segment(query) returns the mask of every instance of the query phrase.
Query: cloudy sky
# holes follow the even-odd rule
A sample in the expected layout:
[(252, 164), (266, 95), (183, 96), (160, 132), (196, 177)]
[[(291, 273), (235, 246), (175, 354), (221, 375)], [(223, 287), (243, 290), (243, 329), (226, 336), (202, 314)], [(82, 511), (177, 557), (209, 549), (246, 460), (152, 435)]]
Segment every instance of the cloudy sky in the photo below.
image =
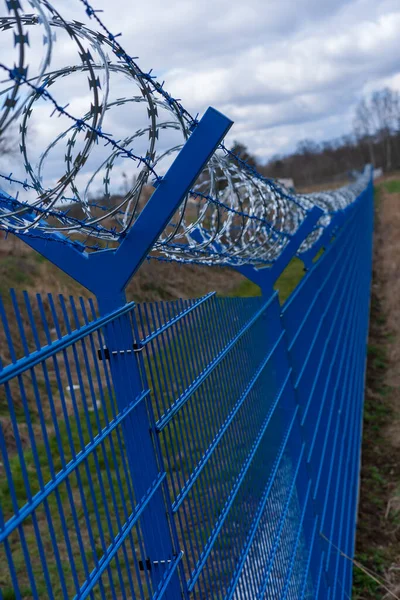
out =
[[(193, 114), (202, 113), (210, 105), (224, 113), (235, 122), (227, 141), (240, 140), (262, 161), (294, 150), (299, 140), (309, 138), (319, 141), (337, 137), (350, 131), (355, 107), (363, 95), (387, 85), (400, 90), (399, 32), (400, 28), (400, 0), (226, 0), (94, 0), (93, 8), (104, 9), (101, 18), (114, 33), (122, 33), (121, 43), (145, 71), (152, 69), (160, 80), (165, 80), (165, 88)], [(49, 119), (52, 107), (39, 103), (34, 112), (30, 137), (31, 164), (37, 163), (41, 154), (57, 133), (57, 126), (65, 130), (63, 119)], [(58, 80), (50, 90), (61, 104), (69, 103), (69, 110), (77, 117), (84, 115), (91, 101), (85, 74)], [(80, 63), (76, 47), (65, 33), (58, 32), (52, 67), (59, 67)], [(112, 114), (110, 134), (119, 139), (139, 126), (134, 111), (120, 108)], [(68, 19), (79, 19), (94, 29), (95, 23), (86, 16), (84, 7), (79, 0), (53, 0), (52, 4)], [(35, 71), (46, 48), (42, 44), (43, 28), (30, 27), (30, 47), (26, 49), (31, 74)], [(58, 143), (48, 157), (48, 174), (52, 183), (63, 175), (65, 148)], [(2, 34), (2, 60), (12, 67), (16, 59), (12, 30)], [(114, 97), (129, 96), (137, 92), (129, 81), (122, 78), (112, 82)], [(88, 164), (84, 166), (89, 177), (96, 167)], [(26, 12), (33, 12), (26, 0), (21, 0)], [(118, 186), (125, 165), (118, 166)], [(8, 14), (5, 7), (1, 14)]]
[(148, 2), (127, 0), (97, 0), (96, 6), (105, 9), (102, 17), (113, 29), (123, 34), (122, 41), (129, 51), (139, 56), (139, 63), (143, 69), (153, 68), (155, 73), (166, 82), (166, 88), (192, 112), (202, 112), (209, 104), (215, 107), (236, 121), (230, 137), (241, 140), (262, 159), (294, 149), (298, 140), (306, 137), (321, 140), (338, 136), (350, 130), (355, 106), (361, 97), (372, 90), (388, 85), (400, 90), (400, 0), (214, 0), (152, 0)]

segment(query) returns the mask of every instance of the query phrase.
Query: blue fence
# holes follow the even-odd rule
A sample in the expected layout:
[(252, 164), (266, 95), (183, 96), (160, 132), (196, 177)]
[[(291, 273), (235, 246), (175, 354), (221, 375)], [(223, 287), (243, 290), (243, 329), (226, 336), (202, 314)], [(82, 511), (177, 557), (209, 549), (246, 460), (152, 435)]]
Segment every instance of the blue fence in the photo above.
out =
[[(197, 599), (344, 599), (351, 595), (352, 563), (342, 555), (353, 556), (355, 530), (371, 269), (372, 217), (372, 182), (356, 200), (334, 218), (312, 253), (302, 255), (308, 271), (282, 307), (273, 288), (274, 279), (296, 253), (315, 222), (300, 226), (294, 241), (287, 246), (277, 268), (241, 270), (262, 287), (260, 298), (219, 298), (213, 293), (197, 300), (136, 305), (108, 297), (104, 281), (100, 305), (82, 300), (12, 294), (0, 303), (4, 354), (0, 366), (1, 427), (0, 431), (1, 497), (0, 530), (1, 598)], [(19, 337), (11, 339), (10, 319), (18, 323)], [(54, 261), (60, 264), (71, 250), (64, 246)], [(150, 237), (145, 215), (141, 224), (144, 238)], [(148, 246), (146, 239), (140, 239), (142, 256)]]
[[(356, 519), (371, 268), (373, 187), (367, 169), (346, 188), (317, 194), (294, 194), (260, 173), (226, 148), (223, 141), (233, 122), (211, 107), (200, 120), (191, 116), (150, 72), (144, 73), (87, 0), (80, 1), (96, 32), (76, 19), (66, 21), (48, 0), (32, 1), (26, 15), (19, 0), (6, 1), (7, 15), (0, 18), (0, 29), (16, 52), (16, 65), (0, 65), (8, 80), (2, 82), (1, 132), (18, 119), (21, 157), (18, 174), (0, 173), (11, 195), (0, 189), (0, 229), (20, 238), (88, 289), (95, 300), (9, 293), (0, 302), (0, 600), (22, 599), (233, 599), (344, 600), (350, 596)], [(219, 298), (213, 293), (196, 300), (137, 305), (126, 302), (125, 289), (143, 261), (147, 259), (225, 265), (242, 273), (261, 288), (261, 296), (250, 298)], [(34, 166), (28, 156), (30, 116), (46, 103), (63, 124)], [(89, 106), (78, 117), (52, 93), (55, 81), (78, 73), (87, 76)], [(134, 132), (134, 120), (127, 122), (123, 140), (106, 133), (110, 109), (144, 107), (145, 123)], [(295, 256), (304, 262), (305, 276), (282, 306), (273, 285)], [(78, 64), (51, 67), (56, 32), (78, 49)], [(112, 198), (111, 171), (117, 178), (126, 161), (141, 168), (124, 197)], [(42, 28), (45, 52), (39, 65), (27, 65), (30, 28)], [(64, 174), (46, 182), (44, 163), (64, 142)], [(110, 80), (120, 75), (131, 82), (127, 97), (112, 96), (121, 89)], [(94, 197), (90, 185), (102, 179), (104, 189)], [(154, 186), (147, 200), (142, 194), (146, 183)]]

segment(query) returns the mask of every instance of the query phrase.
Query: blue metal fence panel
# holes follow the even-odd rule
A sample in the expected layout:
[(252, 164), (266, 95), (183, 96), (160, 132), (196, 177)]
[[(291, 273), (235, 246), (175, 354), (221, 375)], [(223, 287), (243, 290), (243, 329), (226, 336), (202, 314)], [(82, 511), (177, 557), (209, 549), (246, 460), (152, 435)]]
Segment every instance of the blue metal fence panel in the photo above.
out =
[[(371, 267), (372, 185), (345, 213), (318, 260), (306, 259), (310, 268), (283, 307), (272, 287), (263, 287), (263, 296), (251, 298), (220, 298), (211, 293), (201, 299), (126, 305), (108, 314), (100, 314), (92, 301), (12, 294), (0, 300), (1, 344), (0, 383), (0, 556), (1, 598), (131, 598), (262, 599), (344, 599), (351, 594), (352, 564), (338, 551), (353, 556), (356, 512)], [(11, 336), (10, 321), (17, 323), (18, 335)]]

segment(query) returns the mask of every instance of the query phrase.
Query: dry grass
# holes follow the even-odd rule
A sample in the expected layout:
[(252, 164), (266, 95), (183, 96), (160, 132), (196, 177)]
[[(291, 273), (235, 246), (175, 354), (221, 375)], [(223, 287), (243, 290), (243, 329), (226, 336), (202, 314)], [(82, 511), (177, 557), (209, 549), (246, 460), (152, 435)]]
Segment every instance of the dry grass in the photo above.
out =
[(386, 317), (386, 324), (389, 332), (387, 349), (388, 365), (386, 376), (386, 384), (393, 389), (392, 400), (396, 417), (388, 428), (387, 433), (395, 446), (400, 448), (400, 315), (400, 198), (400, 193), (389, 193), (386, 188), (389, 182), (400, 179), (400, 175), (388, 177), (380, 186), (379, 199), (379, 224), (375, 238), (375, 258), (379, 274), (379, 281), (374, 285), (378, 286), (377, 292), (381, 300), (383, 311)]
[[(388, 366), (386, 374), (386, 384), (391, 390), (390, 399), (393, 411), (391, 421), (386, 428), (384, 434), (388, 441), (388, 445), (400, 450), (400, 300), (400, 192), (389, 193), (388, 189), (393, 189), (393, 183), (399, 184), (400, 173), (385, 179), (380, 186), (380, 224), (376, 240), (376, 255), (380, 273), (380, 295), (384, 312), (387, 317), (387, 327), (389, 331), (389, 343), (387, 347)], [(400, 482), (393, 482), (393, 489), (388, 501), (386, 512), (387, 517), (395, 521), (393, 531), (393, 535), (397, 537), (393, 550), (395, 560), (386, 572), (391, 591), (396, 595), (400, 595), (400, 541), (398, 535), (400, 528), (399, 518), (400, 514)]]
[[(128, 299), (137, 301), (172, 300), (180, 298), (193, 298), (201, 296), (210, 291), (216, 291), (221, 295), (231, 295), (246, 279), (232, 269), (217, 267), (212, 268), (195, 265), (183, 265), (176, 263), (161, 262), (154, 260), (146, 261), (142, 265), (127, 289)], [(90, 293), (72, 279), (12, 235), (5, 239), (4, 234), (0, 231), (0, 294), (6, 295), (10, 286), (45, 295), (49, 293), (89, 297)]]
[(296, 188), (296, 192), (299, 193), (306, 194), (330, 190), (338, 189), (344, 186), (348, 185), (349, 181), (348, 179), (342, 179), (344, 180), (334, 182), (318, 184), (314, 184), (303, 186)]
[(180, 298), (186, 299), (199, 297), (211, 291), (217, 291), (218, 295), (228, 296), (233, 294), (236, 290), (246, 279), (232, 269), (227, 268), (160, 262), (155, 260), (145, 261), (127, 288), (128, 299), (133, 299), (137, 301), (172, 300)]
[(387, 326), (392, 332), (397, 341), (390, 346), (389, 358), (393, 368), (389, 369), (389, 383), (396, 386), (400, 386), (400, 370), (398, 366), (400, 362), (400, 279), (399, 275), (400, 271), (400, 193), (390, 193), (386, 191), (385, 183), (398, 180), (400, 175), (388, 178), (380, 188), (379, 203), (379, 226), (375, 240), (376, 261), (380, 272), (380, 293), (383, 309), (387, 317)]

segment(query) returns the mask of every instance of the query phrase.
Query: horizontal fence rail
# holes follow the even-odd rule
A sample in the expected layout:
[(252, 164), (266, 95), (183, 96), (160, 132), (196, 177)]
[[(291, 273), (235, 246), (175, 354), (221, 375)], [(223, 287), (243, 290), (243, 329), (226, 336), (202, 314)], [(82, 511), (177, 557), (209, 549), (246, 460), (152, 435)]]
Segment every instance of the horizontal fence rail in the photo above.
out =
[[(351, 596), (352, 568), (349, 559), (354, 553), (371, 268), (372, 212), (373, 191), (371, 181), (355, 202), (339, 215), (315, 253), (304, 258), (308, 270), (283, 306), (273, 288), (269, 268), (245, 272), (260, 285), (263, 295), (249, 298), (222, 298), (213, 293), (198, 299), (114, 306), (108, 297), (98, 306), (91, 300), (11, 293), (0, 300), (0, 598), (189, 599), (344, 599)], [(291, 246), (293, 259), (302, 241)]]

